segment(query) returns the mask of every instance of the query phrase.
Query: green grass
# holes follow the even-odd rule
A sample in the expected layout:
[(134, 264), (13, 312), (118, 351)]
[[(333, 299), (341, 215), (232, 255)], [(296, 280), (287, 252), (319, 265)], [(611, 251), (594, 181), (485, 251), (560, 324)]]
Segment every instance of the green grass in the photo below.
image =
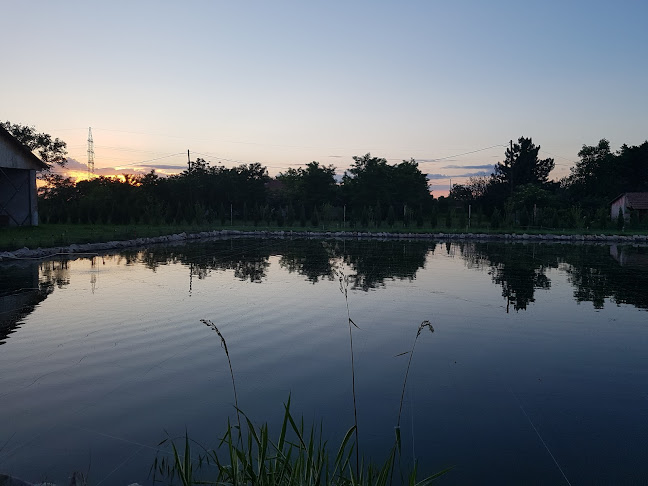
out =
[(183, 440), (166, 439), (159, 444), (171, 443), (171, 455), (158, 454), (151, 468), (154, 482), (183, 485), (210, 484), (277, 486), (289, 485), (320, 486), (373, 485), (384, 486), (393, 484), (396, 471), (399, 484), (426, 485), (450, 471), (451, 466), (418, 481), (416, 464), (407, 472), (402, 469), (400, 422), (406, 386), (416, 344), (424, 329), (435, 332), (427, 319), (419, 325), (411, 349), (398, 355), (409, 355), (403, 384), (393, 445), (382, 462), (366, 461), (360, 456), (356, 401), (353, 338), (353, 329), (360, 329), (351, 318), (348, 299), (349, 277), (339, 268), (336, 272), (340, 290), (345, 299), (350, 346), (353, 408), (354, 412), (353, 423), (336, 448), (331, 449), (323, 434), (323, 425), (305, 427), (303, 417), (297, 422), (290, 412), (291, 397), (284, 404), (283, 420), (277, 439), (271, 440), (268, 423), (257, 426), (239, 408), (233, 368), (230, 353), (224, 336), (212, 321), (201, 319), (203, 323), (217, 334), (226, 356), (231, 376), (237, 421), (233, 426), (228, 417), (226, 429), (216, 449), (207, 449), (191, 439), (186, 431)]
[[(275, 486), (292, 485), (309, 486), (384, 485), (391, 484), (393, 472), (397, 467), (400, 450), (400, 436), (397, 432), (394, 444), (383, 463), (362, 462), (357, 474), (351, 460), (354, 450), (353, 436), (356, 426), (349, 428), (337, 448), (331, 448), (322, 436), (322, 426), (305, 427), (303, 419), (296, 421), (290, 413), (290, 397), (285, 404), (282, 424), (276, 439), (272, 441), (267, 423), (257, 427), (243, 412), (244, 422), (241, 428), (234, 426), (228, 421), (224, 434), (217, 449), (208, 451), (194, 442), (186, 434), (178, 447), (176, 441), (164, 440), (171, 443), (171, 453), (169, 457), (156, 458), (152, 468), (154, 482), (184, 485), (211, 484)], [(426, 485), (448, 472), (450, 467), (420, 480), (416, 479), (417, 471), (415, 466), (407, 476), (401, 476), (401, 483), (412, 485)]]
[(351, 231), (374, 232), (407, 233), (423, 234), (428, 233), (444, 233), (448, 234), (469, 233), (504, 234), (547, 234), (586, 235), (601, 234), (648, 235), (648, 230), (628, 230), (621, 232), (614, 230), (559, 229), (537, 228), (503, 228), (491, 231), (488, 227), (473, 227), (468, 229), (422, 226), (424, 227), (410, 226), (406, 227), (399, 223), (391, 227), (386, 225), (365, 228), (348, 226), (344, 227), (339, 224), (324, 224), (316, 228), (310, 225), (304, 227), (297, 225), (279, 227), (275, 225), (260, 224), (256, 225), (239, 223), (222, 225), (218, 223), (204, 224), (180, 224), (156, 225), (138, 224), (134, 225), (86, 224), (43, 224), (36, 227), (0, 228), (0, 251), (10, 251), (25, 247), (32, 248), (45, 248), (85, 243), (104, 242), (114, 240), (127, 240), (145, 237), (153, 237), (185, 232), (190, 233), (226, 229), (245, 231)]
[(207, 225), (119, 225), (64, 224), (43, 224), (35, 227), (4, 228), (0, 229), (0, 250), (6, 251), (26, 247), (30, 248), (64, 246), (72, 244), (103, 242), (114, 240), (126, 240), (144, 237), (153, 237), (177, 233), (205, 231), (215, 229)]

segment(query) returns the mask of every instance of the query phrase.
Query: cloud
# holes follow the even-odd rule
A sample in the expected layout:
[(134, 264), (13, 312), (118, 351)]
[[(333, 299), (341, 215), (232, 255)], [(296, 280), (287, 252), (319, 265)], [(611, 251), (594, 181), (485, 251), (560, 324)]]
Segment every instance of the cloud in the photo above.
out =
[[(152, 169), (158, 170), (163, 175), (174, 174), (186, 169), (186, 165), (175, 165), (153, 164), (142, 163), (134, 165), (96, 168), (94, 172), (95, 176), (115, 177), (122, 174), (137, 175), (143, 175), (147, 173)], [(53, 172), (72, 179), (79, 180), (87, 178), (87, 164), (72, 158), (68, 158), (65, 167), (55, 166)]]
[(153, 164), (135, 164), (137, 165), (130, 167), (135, 170), (140, 169), (148, 169), (169, 170), (179, 170), (181, 171), (187, 169), (187, 165), (175, 165)]
[(443, 169), (494, 169), (494, 165), (492, 164), (485, 164), (483, 165), (449, 165), (441, 167)]
[(477, 172), (471, 172), (456, 174), (427, 174), (428, 180), (438, 180), (454, 178), (458, 178), (481, 177), (487, 177), (493, 173), (489, 171), (479, 171)]
[(424, 159), (414, 159), (419, 163), (431, 163), (438, 162), (442, 160), (450, 160), (450, 161), (455, 160), (457, 159), (438, 158), (432, 158), (428, 159), (422, 158)]
[(79, 162), (78, 160), (71, 158), (68, 157), (67, 160), (66, 166), (63, 168), (55, 167), (55, 171), (76, 170), (87, 170), (87, 164)]

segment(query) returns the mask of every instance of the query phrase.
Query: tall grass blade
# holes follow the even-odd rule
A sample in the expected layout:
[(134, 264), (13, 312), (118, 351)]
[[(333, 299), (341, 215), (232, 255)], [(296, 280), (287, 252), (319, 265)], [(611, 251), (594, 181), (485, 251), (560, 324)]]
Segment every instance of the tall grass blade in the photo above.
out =
[(355, 370), (354, 355), (352, 325), (359, 329), (359, 328), (351, 318), (350, 313), (348, 297), (349, 277), (341, 270), (337, 270), (340, 289), (344, 296), (345, 300), (348, 321), (350, 345), (351, 363), (352, 387), (353, 406), (354, 414), (354, 421), (355, 431), (354, 429), (356, 448), (355, 447), (356, 463), (356, 476), (358, 476), (360, 471), (359, 458), (359, 438), (357, 412), (356, 394), (355, 379)]
[(238, 398), (232, 365), (226, 341), (224, 337), (216, 325), (212, 321), (205, 319), (201, 319), (201, 322), (215, 331), (221, 340), (221, 344), (224, 349), (228, 361), (233, 389), (236, 411), (237, 409), (237, 421), (239, 428), (239, 434), (241, 434), (241, 423), (239, 411)]
[[(418, 339), (421, 333), (424, 328), (429, 328), (430, 332), (435, 332), (429, 320), (424, 320), (419, 326), (418, 330), (411, 349), (409, 352), (409, 357), (404, 380), (402, 390), (400, 402), (399, 406), (399, 410), (397, 424), (397, 428), (400, 429), (400, 424), (405, 391), (408, 377), (414, 353), (415, 346)], [(398, 355), (396, 356), (407, 354), (407, 352)]]

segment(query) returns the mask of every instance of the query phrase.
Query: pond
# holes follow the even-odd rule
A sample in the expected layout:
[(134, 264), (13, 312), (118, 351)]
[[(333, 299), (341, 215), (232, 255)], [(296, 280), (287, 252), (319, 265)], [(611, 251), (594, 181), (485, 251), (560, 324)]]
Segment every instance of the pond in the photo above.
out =
[(276, 436), (284, 404), (290, 395), (293, 413), (308, 424), (323, 425), (324, 433), (335, 445), (353, 423), (352, 377), (347, 304), (338, 275), (346, 275), (349, 316), (358, 327), (352, 327), (360, 452), (381, 461), (392, 445), (408, 361), (420, 324), (429, 319), (435, 332), (424, 329), (416, 341), (404, 395), (401, 419), (404, 462), (418, 461), (420, 476), (455, 465), (439, 484), (636, 484), (648, 482), (648, 313), (648, 251), (647, 247), (582, 244), (344, 240), (305, 240), (241, 238), (203, 241), (95, 256), (3, 263), (0, 267), (0, 471), (34, 482), (45, 479), (66, 485), (73, 470), (89, 475), (90, 484), (150, 484), (153, 460), (169, 452), (161, 440), (188, 435), (206, 447), (216, 447), (229, 418), (236, 418), (228, 360), (217, 334), (200, 320), (210, 320), (226, 338), (241, 409), (256, 423), (267, 422)]

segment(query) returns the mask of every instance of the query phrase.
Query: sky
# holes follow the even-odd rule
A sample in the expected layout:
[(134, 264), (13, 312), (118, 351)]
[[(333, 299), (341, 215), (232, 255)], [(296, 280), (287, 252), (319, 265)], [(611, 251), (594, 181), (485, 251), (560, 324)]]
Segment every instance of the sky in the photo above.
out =
[(4, 2), (0, 25), (5, 47), (0, 54), (0, 120), (30, 125), (67, 142), (71, 168), (86, 169), (88, 128), (92, 126), (96, 173), (105, 175), (130, 171), (180, 172), (187, 165), (187, 154), (229, 167), (259, 161), (271, 175), (315, 161), (337, 167), (339, 175), (353, 163), (352, 156), (370, 153), (394, 163), (414, 158), (429, 177), (434, 196), (446, 194), (450, 183), (460, 183), (470, 176), (490, 173), (494, 164), (503, 159), (507, 143), (525, 135), (541, 146), (540, 157), (555, 158), (554, 180), (569, 174), (581, 147), (608, 138), (614, 151), (624, 144), (637, 145), (648, 139), (648, 28), (648, 1), (586, 1), (314, 1), (82, 1)]

